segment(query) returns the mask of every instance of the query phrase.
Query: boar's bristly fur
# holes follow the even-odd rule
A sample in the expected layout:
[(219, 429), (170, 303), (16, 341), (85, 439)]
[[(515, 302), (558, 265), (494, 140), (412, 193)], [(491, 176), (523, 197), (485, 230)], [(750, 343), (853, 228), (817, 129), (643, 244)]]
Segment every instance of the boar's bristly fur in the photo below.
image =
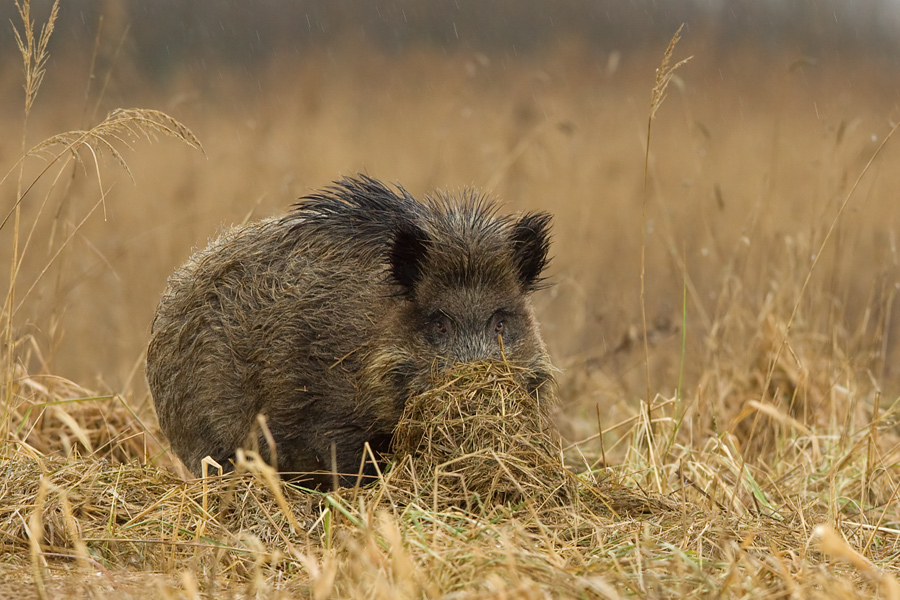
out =
[(552, 369), (534, 317), (529, 294), (542, 286), (542, 273), (548, 261), (550, 216), (542, 212), (515, 216), (498, 215), (494, 203), (470, 191), (455, 198), (441, 193), (420, 203), (400, 187), (391, 188), (374, 179), (358, 175), (302, 199), (290, 213), (226, 231), (171, 276), (154, 320), (147, 359), (147, 376), (161, 426), (175, 452), (192, 472), (199, 475), (205, 455), (227, 466), (238, 448), (254, 443), (269, 458), (267, 441), (256, 425), (258, 413), (264, 415), (274, 441), (279, 471), (305, 476), (313, 484), (329, 484), (333, 468), (343, 475), (342, 484), (354, 483), (365, 441), (377, 452), (386, 452), (407, 398), (432, 388), (435, 375), (457, 363), (504, 359), (525, 369), (530, 392), (551, 397)]

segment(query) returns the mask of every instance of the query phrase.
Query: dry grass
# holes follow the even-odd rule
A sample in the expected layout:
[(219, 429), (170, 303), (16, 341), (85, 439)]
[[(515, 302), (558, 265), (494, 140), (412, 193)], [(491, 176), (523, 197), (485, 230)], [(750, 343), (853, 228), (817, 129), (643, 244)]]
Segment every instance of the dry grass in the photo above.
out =
[[(296, 60), (272, 60), (272, 72), (200, 78), (186, 70), (161, 97), (144, 85), (133, 94), (168, 111), (113, 112), (100, 125), (63, 135), (84, 111), (57, 90), (84, 89), (83, 80), (55, 82), (52, 71), (36, 97), (47, 44), (33, 30), (20, 36), (31, 83), (27, 139), (0, 143), (0, 159), (27, 185), (0, 184), (11, 215), (0, 230), (11, 283), (3, 314), (3, 474), (0, 495), (0, 596), (14, 598), (433, 598), (671, 598), (899, 598), (900, 565), (900, 450), (895, 302), (898, 278), (895, 139), (867, 166), (889, 131), (894, 101), (866, 65), (830, 62), (817, 71), (779, 69), (738, 54), (713, 64), (701, 46), (664, 106), (654, 102), (653, 146), (647, 154), (645, 99), (660, 52), (600, 59), (573, 46), (527, 60), (498, 56), (442, 55), (424, 47), (388, 57), (347, 47)], [(392, 462), (371, 485), (325, 494), (280, 481), (266, 464), (247, 452), (234, 475), (190, 480), (159, 437), (140, 372), (149, 319), (167, 274), (224, 219), (239, 221), (283, 208), (308, 189), (355, 170), (401, 181), (416, 194), (433, 187), (488, 183), (519, 208), (546, 208), (556, 213), (556, 286), (536, 297), (561, 385), (534, 398), (521, 390), (504, 365), (472, 365), (408, 405)], [(22, 126), (21, 100), (0, 96), (6, 129)], [(159, 133), (187, 143), (143, 149), (133, 141)], [(129, 168), (108, 170), (102, 155)], [(192, 150), (201, 138), (210, 159)]]
[[(54, 417), (44, 414), (43, 438), (75, 430), (80, 444), (97, 449), (86, 458), (66, 445), (63, 437), (40, 452), (23, 444), (4, 468), (0, 521), (4, 524), (5, 592), (28, 598), (36, 588), (51, 597), (90, 593), (98, 597), (188, 597), (196, 596), (327, 597), (601, 597), (644, 596), (706, 598), (723, 592), (735, 597), (870, 598), (875, 592), (894, 599), (898, 562), (897, 439), (882, 428), (894, 413), (885, 410), (864, 426), (852, 425), (843, 437), (803, 423), (769, 405), (756, 411), (772, 431), (773, 447), (749, 461), (734, 433), (698, 435), (690, 446), (678, 441), (676, 403), (662, 400), (657, 407), (656, 463), (646, 461), (647, 425), (638, 418), (631, 426), (628, 458), (614, 467), (589, 466), (587, 454), (565, 461), (546, 427), (541, 408), (499, 367), (474, 366), (451, 378), (445, 386), (412, 402), (397, 435), (398, 456), (373, 485), (323, 495), (277, 481), (252, 454), (239, 464), (238, 475), (185, 481), (151, 459), (157, 447), (123, 439), (108, 444), (108, 431), (120, 422), (133, 433), (143, 429), (120, 402), (69, 413), (70, 422), (47, 423)], [(828, 393), (810, 381), (808, 393)], [(839, 391), (854, 399), (858, 389)], [(664, 493), (649, 492), (662, 482)]]

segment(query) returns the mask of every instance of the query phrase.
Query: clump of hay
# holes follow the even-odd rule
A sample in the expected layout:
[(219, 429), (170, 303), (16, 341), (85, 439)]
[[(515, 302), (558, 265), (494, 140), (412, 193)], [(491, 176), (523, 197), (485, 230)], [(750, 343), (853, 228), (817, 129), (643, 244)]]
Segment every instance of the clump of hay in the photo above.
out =
[(520, 382), (528, 379), (522, 369), (505, 363), (483, 362), (458, 366), (430, 391), (409, 399), (394, 435), (395, 461), (390, 477), (394, 494), (404, 491), (433, 505), (435, 509), (453, 506), (464, 507), (529, 504), (532, 509), (570, 507), (580, 498), (595, 506), (611, 510), (624, 509), (629, 512), (642, 505), (642, 501), (611, 482), (597, 483), (577, 476), (565, 467), (556, 432), (550, 417), (557, 400), (554, 387), (549, 383), (530, 394)]
[[(408, 400), (394, 435), (395, 467), (408, 475), (410, 490), (422, 495), (437, 497), (442, 504), (469, 506), (474, 503), (494, 504), (500, 502), (516, 503), (530, 498), (569, 497), (571, 493), (568, 479), (563, 471), (550, 414), (556, 403), (555, 389), (548, 383), (531, 395), (521, 384), (525, 374), (522, 370), (505, 363), (481, 362), (460, 365), (431, 390)], [(395, 486), (404, 487), (400, 480), (394, 479)]]

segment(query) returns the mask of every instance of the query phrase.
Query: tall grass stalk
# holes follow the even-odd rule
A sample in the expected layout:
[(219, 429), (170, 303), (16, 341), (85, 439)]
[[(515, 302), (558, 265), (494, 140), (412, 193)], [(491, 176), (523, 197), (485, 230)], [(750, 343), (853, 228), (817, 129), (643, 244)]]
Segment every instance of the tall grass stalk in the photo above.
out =
[(667, 89), (675, 71), (689, 61), (692, 57), (684, 59), (674, 64), (670, 65), (675, 48), (680, 39), (680, 35), (684, 25), (682, 24), (673, 36), (664, 54), (661, 64), (657, 69), (653, 88), (651, 94), (651, 101), (647, 124), (647, 134), (644, 165), (644, 192), (642, 196), (641, 221), (640, 274), (640, 297), (643, 345), (646, 375), (646, 393), (645, 400), (647, 409), (648, 431), (648, 452), (652, 452), (653, 438), (652, 406), (650, 372), (650, 361), (645, 292), (647, 211), (649, 172), (649, 160), (652, 125), (658, 111), (667, 95)]
[[(16, 6), (22, 27), (21, 31), (13, 26), (14, 35), (23, 61), (24, 79), (24, 109), (20, 150), (24, 154), (27, 141), (28, 121), (39, 89), (45, 74), (46, 63), (49, 56), (47, 48), (58, 16), (59, 0), (55, 1), (46, 22), (37, 37), (34, 22), (31, 17), (31, 0), (16, 1)], [(7, 440), (10, 429), (10, 412), (12, 403), (15, 372), (13, 321), (13, 309), (17, 269), (19, 258), (19, 235), (21, 216), (22, 183), (24, 175), (24, 163), (20, 162), (18, 170), (12, 239), (12, 254), (9, 278), (9, 286), (0, 319), (3, 324), (4, 372), (3, 416), (0, 422), (0, 440)], [(9, 447), (4, 444), (4, 448), (0, 452), (4, 456)]]

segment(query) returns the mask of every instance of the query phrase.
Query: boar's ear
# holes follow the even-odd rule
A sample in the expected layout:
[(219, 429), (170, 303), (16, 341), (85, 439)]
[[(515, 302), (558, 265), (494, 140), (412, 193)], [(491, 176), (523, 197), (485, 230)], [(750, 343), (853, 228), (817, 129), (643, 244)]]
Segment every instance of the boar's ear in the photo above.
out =
[(520, 282), (524, 291), (533, 291), (541, 287), (542, 280), (540, 276), (549, 261), (550, 229), (551, 215), (541, 212), (539, 213), (529, 213), (520, 218), (512, 227), (511, 238), (513, 249), (513, 258)]
[(402, 295), (409, 298), (413, 298), (416, 285), (421, 281), (423, 263), (428, 252), (431, 241), (426, 232), (414, 224), (406, 223), (398, 227), (394, 232), (393, 241), (388, 257), (391, 277), (402, 289)]

